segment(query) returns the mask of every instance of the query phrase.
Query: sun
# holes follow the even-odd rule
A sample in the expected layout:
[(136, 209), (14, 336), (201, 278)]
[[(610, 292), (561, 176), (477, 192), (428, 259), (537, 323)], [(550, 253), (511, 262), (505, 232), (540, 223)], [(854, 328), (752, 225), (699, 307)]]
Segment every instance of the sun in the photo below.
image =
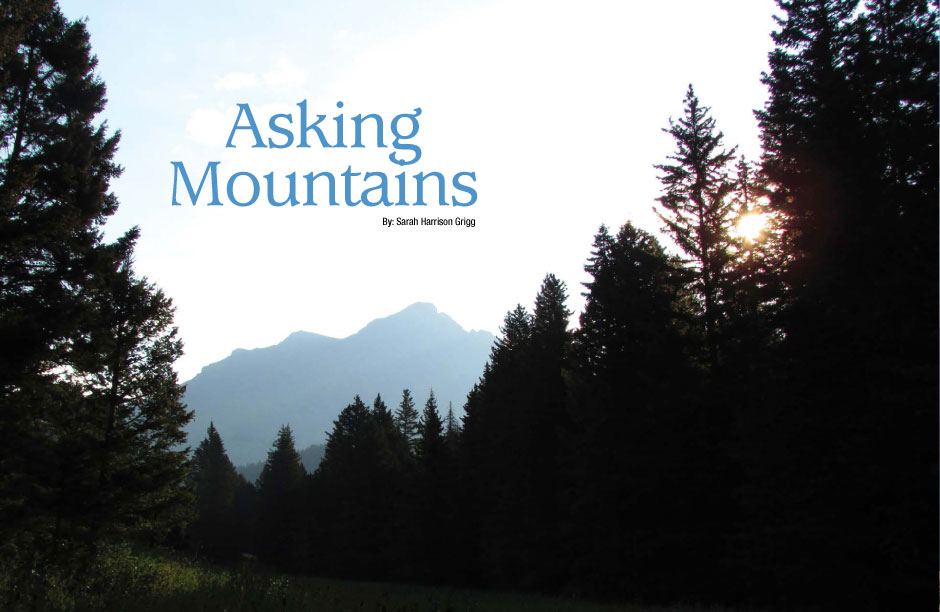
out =
[(761, 235), (766, 225), (766, 219), (764, 214), (756, 213), (749, 213), (740, 217), (737, 222), (737, 233), (747, 241), (753, 242), (757, 240)]

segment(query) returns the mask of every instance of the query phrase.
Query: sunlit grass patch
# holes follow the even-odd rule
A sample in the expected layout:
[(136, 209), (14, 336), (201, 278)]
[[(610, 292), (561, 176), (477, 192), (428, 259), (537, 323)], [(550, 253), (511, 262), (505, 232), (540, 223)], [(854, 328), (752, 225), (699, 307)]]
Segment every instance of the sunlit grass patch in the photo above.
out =
[(238, 568), (225, 568), (196, 562), (181, 555), (154, 550), (136, 551), (124, 544), (104, 547), (89, 569), (82, 571), (31, 568), (25, 575), (6, 571), (0, 575), (0, 585), (3, 589), (2, 609), (60, 612), (108, 611), (161, 612), (300, 612), (317, 611), (340, 612), (544, 612), (723, 612), (728, 609), (680, 605), (665, 607), (603, 604), (517, 593), (501, 593), (439, 587), (349, 581), (289, 576), (259, 570), (250, 563)]

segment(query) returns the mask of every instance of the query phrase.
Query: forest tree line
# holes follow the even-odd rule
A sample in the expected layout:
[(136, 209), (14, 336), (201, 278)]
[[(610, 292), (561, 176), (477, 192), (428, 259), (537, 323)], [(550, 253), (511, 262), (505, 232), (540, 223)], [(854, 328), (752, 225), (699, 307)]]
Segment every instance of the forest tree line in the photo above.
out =
[(937, 237), (937, 2), (923, 0), (782, 0), (767, 74), (768, 102), (758, 113), (763, 150), (759, 161), (740, 159), (690, 85), (681, 117), (667, 124), (676, 152), (656, 168), (663, 188), (655, 206), (670, 247), (630, 223), (595, 234), (579, 324), (571, 327), (567, 286), (547, 274), (532, 308), (512, 308), (459, 421), (429, 397), (420, 409), (408, 391), (390, 407), (380, 396), (369, 406), (357, 396), (338, 416), (317, 471), (305, 474), (287, 427), (279, 432), (256, 487), (237, 475), (213, 426), (190, 458), (180, 447), (189, 416), (172, 365), (181, 352), (168, 297), (132, 270), (136, 230), (109, 244), (100, 229), (118, 205), (108, 186), (121, 170), (112, 159), (119, 138), (94, 121), (105, 102), (83, 23), (66, 21), (52, 1), (4, 3), (0, 23), (0, 126), (4, 145), (0, 177), (0, 341), (4, 347), (0, 369), (0, 544), (4, 571), (34, 576), (59, 558), (77, 565), (103, 540), (119, 536), (192, 547), (214, 560), (235, 562), (244, 552), (282, 570), (359, 579), (451, 583), (652, 601), (731, 601), (862, 609), (902, 608), (928, 596), (922, 570), (934, 562), (937, 471), (938, 328)]

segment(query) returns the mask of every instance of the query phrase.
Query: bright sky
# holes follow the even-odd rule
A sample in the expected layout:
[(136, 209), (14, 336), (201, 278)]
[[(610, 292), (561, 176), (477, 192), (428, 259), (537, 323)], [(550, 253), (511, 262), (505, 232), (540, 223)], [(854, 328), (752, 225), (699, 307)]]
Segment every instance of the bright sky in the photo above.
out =
[[(628, 220), (652, 232), (660, 227), (651, 209), (660, 187), (654, 167), (673, 151), (673, 140), (660, 130), (681, 113), (684, 93), (690, 81), (731, 144), (753, 159), (760, 152), (754, 109), (762, 107), (767, 93), (759, 81), (770, 48), (775, 6), (771, 0), (623, 2), (322, 1), (296, 0), (260, 3), (168, 1), (149, 3), (60, 0), (63, 11), (71, 19), (87, 16), (99, 73), (108, 86), (107, 124), (123, 133), (117, 159), (126, 171), (113, 185), (121, 207), (107, 227), (111, 238), (137, 224), (142, 228), (135, 267), (173, 298), (187, 354), (177, 363), (182, 381), (236, 349), (273, 345), (297, 329), (343, 337), (416, 301), (432, 302), (466, 328), (497, 332), (505, 313), (518, 303), (531, 306), (545, 273), (553, 272), (568, 284), (571, 309), (580, 312), (584, 264), (599, 224), (616, 228)], [(270, 114), (293, 113), (295, 127), (301, 100), (307, 100), (311, 114), (335, 115), (340, 100), (347, 115), (378, 113), (388, 123), (395, 115), (422, 108), (419, 132), (410, 142), (420, 145), (423, 157), (405, 171), (476, 172), (478, 201), (471, 207), (271, 207), (263, 196), (252, 207), (171, 206), (174, 161), (182, 161), (197, 182), (208, 161), (220, 161), (220, 184), (237, 171), (299, 176), (308, 172), (377, 171), (392, 176), (403, 170), (387, 161), (392, 148), (251, 150), (245, 131), (235, 137), (236, 149), (224, 148), (241, 103), (249, 103), (265, 139)], [(476, 228), (382, 228), (382, 216), (474, 217)]]

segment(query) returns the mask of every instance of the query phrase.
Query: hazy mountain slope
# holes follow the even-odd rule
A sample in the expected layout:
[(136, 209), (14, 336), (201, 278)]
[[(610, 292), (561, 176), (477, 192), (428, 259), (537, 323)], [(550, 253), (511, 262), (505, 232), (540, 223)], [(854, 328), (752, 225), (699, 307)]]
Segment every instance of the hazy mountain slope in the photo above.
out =
[(252, 350), (235, 350), (228, 358), (207, 366), (187, 384), (185, 400), (196, 416), (188, 428), (191, 447), (202, 441), (210, 421), (214, 422), (235, 465), (264, 460), (281, 424), (290, 424), (298, 448), (324, 442), (336, 416), (358, 393), (369, 404), (379, 392), (392, 410), (397, 406), (403, 388), (409, 388), (420, 406), (426, 400), (429, 390), (433, 388), (443, 414), (451, 401), (456, 411), (461, 410), (468, 391), (479, 378), (495, 337), (488, 332), (466, 331), (431, 304), (417, 303), (391, 316), (373, 321), (351, 337), (338, 339), (307, 332), (295, 332), (278, 345)]

